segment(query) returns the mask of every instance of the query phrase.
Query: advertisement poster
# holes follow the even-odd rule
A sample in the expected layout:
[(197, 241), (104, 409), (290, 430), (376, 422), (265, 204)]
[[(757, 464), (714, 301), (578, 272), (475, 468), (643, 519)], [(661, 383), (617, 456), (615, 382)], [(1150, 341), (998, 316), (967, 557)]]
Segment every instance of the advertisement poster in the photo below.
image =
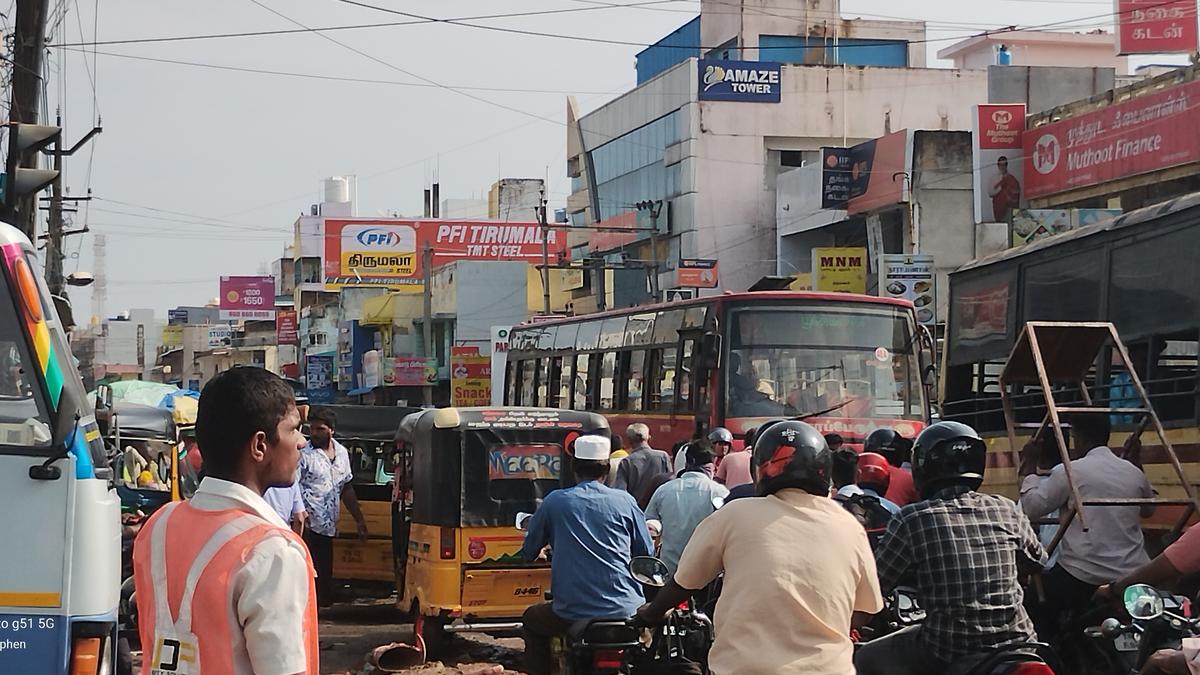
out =
[(973, 137), (974, 197), (975, 222), (1008, 222), (1011, 215), (1023, 202), (1022, 188), (1023, 176), (1022, 146), (1026, 111), (1025, 104), (984, 104), (975, 106)]
[(1012, 246), (1020, 246), (1058, 234), (1113, 218), (1122, 214), (1120, 209), (1022, 209), (1014, 212), (1012, 220)]
[(909, 187), (907, 177), (911, 165), (912, 135), (908, 130), (901, 130), (877, 139), (871, 140), (850, 148), (850, 181), (847, 206), (848, 213), (855, 214), (907, 201)]
[(222, 276), (220, 279), (219, 316), (221, 320), (275, 320), (275, 279), (270, 276)]
[(231, 345), (232, 333), (231, 327), (227, 324), (218, 324), (207, 327), (207, 344), (208, 348), (217, 348)]
[(189, 313), (187, 309), (170, 309), (167, 311), (168, 321), (169, 324), (185, 324), (189, 323)]
[(1035, 198), (1062, 192), (1085, 186), (1097, 186), (1111, 181), (1193, 162), (1200, 160), (1200, 143), (1196, 143), (1196, 131), (1200, 126), (1200, 80), (1148, 93), (1102, 109), (1067, 118), (1029, 130), (1024, 135), (1026, 198)]
[[(397, 219), (357, 220), (326, 219), (324, 267), (326, 288), (332, 290), (348, 286), (390, 286), (420, 292), (423, 284), (422, 257), (426, 244), (431, 248), (434, 267), (456, 260), (518, 260), (541, 263), (543, 249), (543, 234), (538, 222), (429, 221)], [(566, 233), (549, 229), (545, 238), (552, 261), (565, 260), (568, 254)]]
[(677, 271), (676, 286), (683, 288), (716, 288), (718, 284), (718, 261), (709, 259), (680, 259)]
[(162, 328), (160, 339), (161, 346), (166, 347), (178, 347), (183, 345), (183, 326), (178, 324), (168, 324)]
[(382, 384), (381, 373), (381, 368), (382, 362), (380, 350), (370, 350), (363, 353), (362, 358), (362, 386), (368, 388), (378, 387)]
[(570, 269), (563, 269), (559, 270), (560, 280), (560, 290), (565, 291), (583, 289), (585, 285), (585, 273), (583, 268), (574, 268)]
[(1118, 55), (1147, 54), (1194, 53), (1198, 49), (1197, 0), (1116, 0), (1114, 4), (1117, 24)]
[(813, 290), (817, 291), (832, 292), (865, 293), (866, 289), (867, 261), (867, 249), (863, 247), (825, 247), (812, 249)]
[(822, 181), (822, 209), (845, 209), (849, 198), (852, 160), (850, 148), (824, 147), (821, 151)]
[(387, 381), (385, 376), (385, 384), (400, 386), (424, 386), (437, 383), (437, 358), (413, 357), (395, 357), (391, 382)]
[(478, 347), (452, 347), (451, 356), (451, 405), (465, 407), (487, 406), (491, 404), (492, 390), (491, 355), (481, 355)]
[(1009, 283), (1002, 283), (995, 286), (960, 296), (956, 302), (957, 310), (961, 315), (955, 319), (959, 322), (958, 331), (959, 340), (967, 344), (1007, 336), (1008, 326)]
[(335, 396), (335, 391), (333, 379), (334, 355), (330, 354), (322, 355), (308, 355), (306, 362), (306, 385), (307, 393), (310, 403), (332, 403)]
[(715, 101), (777, 103), (781, 101), (781, 63), (750, 61), (698, 60), (699, 101)]
[(279, 309), (276, 314), (276, 327), (277, 343), (280, 345), (293, 345), (298, 344), (299, 340), (298, 329), (298, 312), (293, 309)]
[(507, 357), (509, 342), (509, 333), (512, 326), (491, 326), (491, 405), (500, 406), (504, 405), (505, 376), (507, 365)]
[(880, 257), (880, 269), (879, 292), (881, 297), (904, 299), (913, 302), (918, 322), (931, 327), (937, 323), (934, 260), (932, 256), (925, 255), (885, 254)]

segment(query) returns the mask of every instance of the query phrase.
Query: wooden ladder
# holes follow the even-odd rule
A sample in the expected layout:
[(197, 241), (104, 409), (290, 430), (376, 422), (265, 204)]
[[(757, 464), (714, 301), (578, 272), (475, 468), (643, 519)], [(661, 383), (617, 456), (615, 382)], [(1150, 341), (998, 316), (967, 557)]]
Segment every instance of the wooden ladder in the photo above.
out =
[[(1089, 528), (1081, 506), (1182, 505), (1187, 507), (1174, 532), (1180, 532), (1192, 515), (1200, 511), (1200, 500), (1194, 487), (1188, 479), (1155, 411), (1125, 346), (1111, 322), (1057, 322), (1031, 321), (1026, 323), (999, 378), (1001, 398), (1014, 466), (1021, 466), (1016, 429), (1036, 427), (1033, 438), (1038, 439), (1048, 425), (1053, 431), (1070, 489), (1070, 502), (1047, 553), (1053, 552), (1076, 516), (1085, 532)], [(1187, 496), (1181, 499), (1108, 497), (1081, 498), (1073, 476), (1061, 419), (1062, 414), (1133, 414), (1140, 421), (1133, 434), (1139, 435), (1149, 426), (1153, 426)], [(1086, 383), (1087, 374), (1108, 342), (1113, 345), (1136, 393), (1140, 406), (1130, 407), (1098, 406), (1094, 405)], [(1048, 411), (1039, 425), (1023, 424), (1017, 421), (1009, 389), (1010, 385), (1031, 385), (1040, 387)], [(1054, 400), (1054, 384), (1078, 387), (1084, 405), (1060, 405)]]

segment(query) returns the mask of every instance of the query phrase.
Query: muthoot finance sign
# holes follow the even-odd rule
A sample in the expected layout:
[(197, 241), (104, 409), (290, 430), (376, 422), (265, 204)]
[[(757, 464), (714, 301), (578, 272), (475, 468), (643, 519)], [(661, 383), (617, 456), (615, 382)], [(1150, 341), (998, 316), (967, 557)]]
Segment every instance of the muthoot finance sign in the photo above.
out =
[(781, 99), (781, 63), (771, 62), (727, 61), (699, 60), (698, 64), (699, 86), (699, 99), (706, 101), (725, 101), (778, 103)]

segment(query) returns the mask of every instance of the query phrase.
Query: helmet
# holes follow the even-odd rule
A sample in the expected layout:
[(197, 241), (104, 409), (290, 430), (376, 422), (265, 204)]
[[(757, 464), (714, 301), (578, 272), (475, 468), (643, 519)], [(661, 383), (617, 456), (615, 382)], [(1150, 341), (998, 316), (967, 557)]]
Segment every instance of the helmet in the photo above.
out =
[(913, 472), (914, 486), (924, 499), (928, 499), (939, 490), (951, 486), (960, 485), (975, 490), (982, 484), (986, 463), (986, 446), (975, 430), (969, 426), (958, 422), (944, 421), (932, 425), (923, 430), (916, 439), (913, 451)]
[(755, 468), (759, 496), (766, 496), (785, 488), (798, 488), (818, 496), (828, 496), (832, 467), (832, 455), (824, 439), (816, 429), (805, 423), (797, 421), (785, 421), (773, 424), (760, 430), (754, 444), (752, 463)]
[(707, 440), (712, 443), (723, 443), (732, 445), (734, 439), (732, 433), (727, 429), (723, 427), (717, 427), (710, 432), (707, 437)]
[(912, 446), (912, 442), (891, 428), (882, 428), (874, 430), (867, 438), (863, 447), (864, 452), (878, 453), (884, 456), (892, 466), (900, 467), (905, 461), (909, 461)]
[(873, 452), (863, 452), (858, 459), (858, 476), (857, 483), (860, 487), (871, 489), (882, 495), (887, 492), (890, 482), (891, 468), (888, 461), (883, 455)]

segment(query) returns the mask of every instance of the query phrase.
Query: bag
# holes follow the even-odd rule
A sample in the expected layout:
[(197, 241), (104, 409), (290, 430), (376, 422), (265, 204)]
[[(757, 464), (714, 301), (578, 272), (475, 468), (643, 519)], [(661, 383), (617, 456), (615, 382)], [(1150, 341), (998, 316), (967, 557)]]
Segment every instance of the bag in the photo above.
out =
[(878, 497), (862, 493), (846, 496), (838, 496), (834, 498), (865, 528), (873, 547), (886, 529), (888, 524), (894, 516), (882, 503)]

